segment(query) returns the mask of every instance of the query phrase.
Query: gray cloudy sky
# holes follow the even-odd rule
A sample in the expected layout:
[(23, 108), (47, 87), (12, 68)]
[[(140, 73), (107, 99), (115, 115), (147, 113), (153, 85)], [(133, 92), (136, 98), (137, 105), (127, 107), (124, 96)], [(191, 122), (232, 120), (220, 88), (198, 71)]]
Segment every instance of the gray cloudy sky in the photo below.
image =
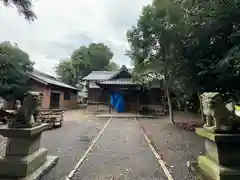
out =
[(34, 2), (34, 10), (38, 17), (36, 21), (30, 24), (13, 8), (7, 8), (0, 4), (0, 22), (1, 26), (0, 31), (0, 41), (5, 41), (7, 40), (15, 42), (25, 51), (29, 54), (32, 61), (35, 61), (35, 67), (40, 70), (53, 74), (54, 74), (53, 68), (59, 61), (61, 59), (69, 57), (72, 51), (82, 45), (86, 45), (92, 42), (102, 42), (110, 47), (114, 54), (113, 60), (120, 64), (130, 65), (131, 63), (129, 59), (124, 55), (128, 46), (125, 35), (127, 30), (133, 25), (136, 24), (137, 20), (143, 6), (149, 4), (153, 0), (39, 0)]

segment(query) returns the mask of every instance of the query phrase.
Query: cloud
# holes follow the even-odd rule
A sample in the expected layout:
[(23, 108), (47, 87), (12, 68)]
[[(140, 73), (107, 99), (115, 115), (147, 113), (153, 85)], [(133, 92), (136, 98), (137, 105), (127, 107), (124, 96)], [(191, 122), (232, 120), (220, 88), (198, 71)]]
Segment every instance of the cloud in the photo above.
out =
[(73, 51), (75, 49), (82, 45), (87, 45), (92, 42), (102, 42), (110, 47), (114, 54), (113, 60), (120, 64), (125, 64), (129, 66), (131, 63), (128, 57), (125, 56), (125, 52), (128, 47), (125, 35), (127, 30), (131, 28), (136, 22), (143, 6), (149, 4), (153, 0), (123, 0), (119, 1), (109, 0), (54, 0), (39, 0), (34, 2), (34, 10), (38, 17), (38, 19), (32, 23), (27, 22), (23, 17), (19, 15), (15, 8), (8, 8), (0, 4), (0, 22), (1, 26), (0, 31), (0, 41), (5, 41), (7, 40), (15, 42), (25, 51), (30, 55), (31, 60), (35, 62), (35, 67), (50, 74), (54, 74), (54, 67), (61, 59), (69, 57)]

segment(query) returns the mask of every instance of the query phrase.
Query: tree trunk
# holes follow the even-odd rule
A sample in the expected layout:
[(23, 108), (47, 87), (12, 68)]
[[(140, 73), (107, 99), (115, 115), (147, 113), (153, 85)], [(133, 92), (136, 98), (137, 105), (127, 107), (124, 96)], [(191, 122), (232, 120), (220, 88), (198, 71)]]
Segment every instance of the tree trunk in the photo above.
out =
[(205, 121), (204, 115), (203, 112), (202, 100), (200, 92), (198, 92), (198, 96), (200, 103), (200, 111), (202, 120)]
[(170, 123), (171, 123), (175, 124), (174, 119), (172, 105), (171, 99), (169, 91), (169, 81), (170, 83), (168, 74), (167, 70), (167, 67), (165, 63), (164, 71), (165, 85), (165, 97), (167, 97), (168, 106), (169, 112), (169, 117)]
[(170, 123), (171, 123), (175, 124), (174, 119), (173, 111), (172, 106), (170, 95), (168, 86), (167, 88), (166, 86), (166, 92), (168, 104), (169, 112), (169, 117)]

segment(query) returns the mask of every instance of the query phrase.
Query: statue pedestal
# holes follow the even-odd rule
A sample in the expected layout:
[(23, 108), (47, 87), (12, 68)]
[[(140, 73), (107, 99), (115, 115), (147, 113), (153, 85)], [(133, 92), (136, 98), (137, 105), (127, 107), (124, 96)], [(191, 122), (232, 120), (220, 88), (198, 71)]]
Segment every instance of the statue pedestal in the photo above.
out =
[(206, 151), (204, 156), (199, 156), (198, 159), (198, 165), (201, 171), (205, 175), (211, 179), (216, 180), (239, 180), (240, 178), (240, 134), (214, 134), (206, 131), (205, 129), (201, 128), (197, 128), (196, 131), (197, 134), (202, 137), (205, 138), (205, 151)]
[(48, 170), (56, 164), (58, 157), (54, 156), (47, 156), (47, 149), (40, 148), (41, 133), (48, 128), (48, 124), (42, 124), (32, 128), (4, 128), (0, 129), (0, 134), (7, 137), (7, 143), (6, 152), (4, 157), (0, 157), (0, 179), (12, 180), (16, 179), (20, 180), (33, 180), (37, 179), (41, 176)]

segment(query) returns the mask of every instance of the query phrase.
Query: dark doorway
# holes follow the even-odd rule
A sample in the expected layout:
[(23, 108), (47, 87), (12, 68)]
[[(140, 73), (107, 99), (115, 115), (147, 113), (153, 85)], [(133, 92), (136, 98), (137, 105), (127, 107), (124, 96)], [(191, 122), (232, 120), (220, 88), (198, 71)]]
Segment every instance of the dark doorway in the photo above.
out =
[(53, 109), (58, 109), (59, 107), (60, 97), (60, 93), (57, 93), (51, 92), (50, 103), (50, 108)]

